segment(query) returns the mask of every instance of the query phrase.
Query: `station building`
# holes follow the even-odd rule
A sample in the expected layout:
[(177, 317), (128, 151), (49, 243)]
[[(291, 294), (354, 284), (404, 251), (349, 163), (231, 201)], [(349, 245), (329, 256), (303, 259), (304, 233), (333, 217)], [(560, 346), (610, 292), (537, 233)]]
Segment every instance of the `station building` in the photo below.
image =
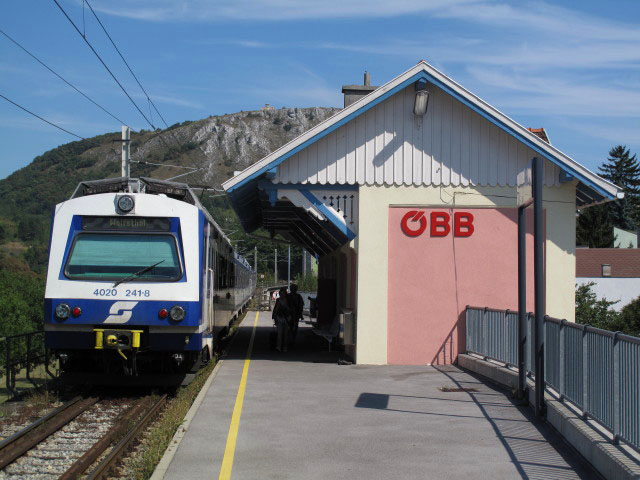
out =
[[(319, 258), (319, 319), (330, 325), (338, 315), (347, 311), (345, 329), (354, 331), (344, 346), (358, 364), (453, 364), (459, 351), (464, 351), (464, 311), (467, 305), (517, 310), (517, 192), (531, 158), (544, 158), (544, 184), (546, 310), (549, 315), (574, 321), (575, 277), (575, 227), (576, 209), (621, 197), (621, 190), (550, 145), (544, 131), (526, 129), (424, 61), (380, 87), (366, 85), (344, 87), (345, 109), (288, 143), (222, 184), (246, 231), (262, 228), (300, 245)], [(530, 218), (527, 241), (529, 309), (533, 309), (533, 222)]]

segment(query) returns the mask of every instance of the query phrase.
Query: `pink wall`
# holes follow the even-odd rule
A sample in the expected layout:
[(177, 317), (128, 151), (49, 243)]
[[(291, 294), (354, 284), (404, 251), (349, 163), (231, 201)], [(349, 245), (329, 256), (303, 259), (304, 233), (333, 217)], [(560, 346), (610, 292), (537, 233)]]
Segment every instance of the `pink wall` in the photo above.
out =
[[(460, 208), (456, 209), (420, 208), (389, 208), (388, 345), (388, 364), (447, 364), (455, 361), (459, 347), (464, 349), (464, 310), (467, 305), (505, 309), (517, 309), (517, 208)], [(453, 237), (454, 225), (447, 236), (431, 236), (431, 212), (447, 212), (453, 221), (455, 211), (472, 213), (474, 230), (470, 237)], [(402, 232), (401, 220), (410, 211), (426, 212), (427, 228), (419, 236), (410, 236)], [(529, 311), (533, 308), (533, 256), (532, 215), (528, 214), (527, 257), (528, 268), (527, 290)], [(418, 229), (421, 219), (406, 222), (410, 229)]]

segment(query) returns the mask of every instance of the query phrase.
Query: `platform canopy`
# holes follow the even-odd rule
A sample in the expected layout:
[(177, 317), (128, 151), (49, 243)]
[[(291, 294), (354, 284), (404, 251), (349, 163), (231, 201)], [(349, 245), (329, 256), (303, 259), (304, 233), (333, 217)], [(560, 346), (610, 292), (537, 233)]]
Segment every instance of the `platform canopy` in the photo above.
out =
[[(534, 132), (520, 125), (424, 61), (413, 67), (265, 157), (225, 182), (223, 186), (245, 229), (250, 232), (260, 227), (283, 235), (319, 255), (330, 252), (357, 236), (358, 189), (360, 185), (395, 186), (516, 186), (519, 173), (535, 155), (545, 160), (545, 186), (558, 186), (565, 182), (576, 182), (576, 206), (580, 208), (620, 198), (624, 195), (620, 188), (602, 178), (554, 147)], [(414, 108), (415, 91), (425, 88), (428, 92), (428, 108), (425, 115), (416, 115)]]

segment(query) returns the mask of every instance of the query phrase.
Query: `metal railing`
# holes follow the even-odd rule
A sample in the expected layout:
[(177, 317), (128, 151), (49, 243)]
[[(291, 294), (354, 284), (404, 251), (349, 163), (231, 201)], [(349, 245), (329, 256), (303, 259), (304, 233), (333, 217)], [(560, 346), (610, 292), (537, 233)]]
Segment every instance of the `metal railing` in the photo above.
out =
[[(567, 400), (576, 405), (584, 414), (596, 420), (613, 434), (614, 441), (621, 439), (640, 450), (640, 338), (548, 317), (544, 317), (545, 364), (545, 384), (557, 391), (561, 400)], [(517, 311), (470, 307), (466, 308), (466, 350), (498, 361), (510, 366), (517, 366), (517, 338), (518, 315)], [(525, 359), (527, 373), (535, 376), (532, 343), (533, 316), (529, 313), (526, 330)]]

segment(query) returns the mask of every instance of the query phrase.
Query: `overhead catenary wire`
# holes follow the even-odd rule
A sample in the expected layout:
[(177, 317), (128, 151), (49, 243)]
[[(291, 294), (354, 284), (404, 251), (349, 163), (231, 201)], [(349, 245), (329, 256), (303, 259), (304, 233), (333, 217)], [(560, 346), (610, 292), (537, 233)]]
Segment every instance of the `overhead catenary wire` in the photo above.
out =
[[(158, 129), (144, 113), (112, 71), (107, 65), (100, 55), (86, 37), (86, 31), (84, 34), (67, 13), (57, 0), (52, 0), (81, 37), (109, 74), (141, 115), (154, 131)], [(99, 146), (103, 146), (100, 144), (89, 140), (81, 136), (67, 130), (45, 119), (3, 96), (2, 98), (28, 113), (53, 126), (77, 138), (88, 141), (94, 145)], [(94, 15), (109, 38), (114, 46), (116, 45), (106, 31), (106, 30), (93, 11), (93, 9), (91, 9)], [(24, 48), (18, 45), (44, 66), (54, 73), (52, 69), (51, 69)], [(153, 103), (135, 75), (134, 77), (147, 97), (148, 101), (153, 104)], [(133, 75), (132, 71), (117, 47), (116, 49), (127, 66)], [(168, 148), (170, 148), (161, 135), (158, 135), (161, 142)], [(114, 116), (109, 112), (107, 112), (122, 124), (126, 125), (128, 124)], [(155, 106), (153, 105), (160, 117), (166, 125), (166, 122)], [(57, 74), (56, 75), (58, 76), (71, 86), (73, 86)], [(89, 97), (83, 94), (85, 97), (90, 98)], [(97, 102), (91, 101), (95, 103), (97, 106)], [(100, 107), (105, 111), (104, 107)], [(180, 144), (176, 139), (176, 143)], [(196, 170), (194, 166), (194, 173)]]
[(88, 0), (83, 0), (89, 8), (95, 18), (115, 49), (122, 60), (144, 94), (149, 102), (163, 122), (168, 129), (167, 123), (146, 91), (119, 49), (103, 24), (92, 7)]
[(198, 170), (198, 168), (197, 167), (193, 167), (178, 165), (173, 165), (143, 161), (131, 161), (131, 163), (136, 163), (146, 165), (150, 165), (166, 167), (180, 168), (194, 170)]
[[(126, 125), (128, 123), (121, 119), (91, 98), (66, 79), (63, 77), (22, 45), (16, 40), (2, 30), (0, 30), (0, 34), (4, 35), (9, 40), (40, 64), (81, 95), (121, 124)], [(162, 137), (158, 135), (163, 144), (168, 147), (168, 146)], [(186, 168), (190, 168), (195, 170), (198, 167), (183, 167)], [(133, 128), (132, 131), (136, 132)]]
[[(88, 6), (96, 20), (120, 57), (129, 71), (144, 94), (150, 106), (152, 106), (164, 124), (166, 129), (170, 127), (145, 89), (120, 50), (102, 22), (92, 7), (88, 0), (83, 0), (83, 13), (84, 11), (84, 3)], [(180, 147), (180, 141), (171, 133), (168, 134), (175, 142)], [(153, 123), (153, 113), (149, 107), (149, 112)], [(162, 138), (163, 143), (168, 147)]]
[[(168, 130), (169, 126), (165, 119), (153, 101), (137, 76), (129, 64), (104, 25), (88, 0), (83, 0), (83, 13), (85, 4), (88, 6), (92, 14), (118, 54), (147, 99), (149, 105), (151, 105)], [(171, 131), (167, 130), (168, 135), (179, 148), (183, 147), (181, 143)], [(190, 162), (193, 166), (193, 173), (202, 170), (202, 166), (196, 166), (195, 162)], [(166, 148), (170, 148), (161, 134), (158, 139), (164, 144)], [(61, 9), (70, 22), (75, 26), (69, 17), (60, 6), (56, 0), (54, 1)], [(149, 120), (146, 116), (143, 115), (147, 121), (154, 129), (156, 128), (153, 124), (153, 120)], [(91, 46), (85, 36), (81, 34), (86, 42)], [(150, 116), (153, 118), (153, 112), (149, 109)], [(143, 112), (136, 106), (142, 115)], [(76, 26), (76, 30), (80, 33), (79, 29)]]
[(63, 77), (46, 64), (13, 38), (6, 33), (2, 30), (0, 30), (0, 34), (4, 35), (7, 39), (13, 43), (40, 64), (81, 95), (121, 124), (126, 125), (126, 122), (123, 121), (76, 87), (70, 82)]
[(86, 141), (99, 147), (104, 145), (102, 145), (72, 132), (46, 119), (13, 101), (0, 93), (0, 98), (2, 98), (8, 102), (44, 122), (66, 133), (82, 140)]
[[(12, 104), (18, 108), (46, 123), (68, 134), (85, 141), (97, 147), (103, 147), (104, 145), (77, 134), (66, 129), (50, 121), (15, 102), (4, 95), (0, 94), (0, 98)], [(195, 167), (190, 167), (171, 165), (159, 164), (141, 161), (134, 162), (135, 163), (181, 168), (192, 169)], [(188, 172), (182, 175), (193, 173), (195, 171)], [(118, 154), (114, 149), (110, 149), (115, 153)]]
[(106, 64), (102, 58), (73, 21), (57, 0), (53, 0), (53, 1), (78, 33), (111, 76), (127, 97), (150, 126), (155, 130), (156, 128), (140, 108), (120, 82)]

